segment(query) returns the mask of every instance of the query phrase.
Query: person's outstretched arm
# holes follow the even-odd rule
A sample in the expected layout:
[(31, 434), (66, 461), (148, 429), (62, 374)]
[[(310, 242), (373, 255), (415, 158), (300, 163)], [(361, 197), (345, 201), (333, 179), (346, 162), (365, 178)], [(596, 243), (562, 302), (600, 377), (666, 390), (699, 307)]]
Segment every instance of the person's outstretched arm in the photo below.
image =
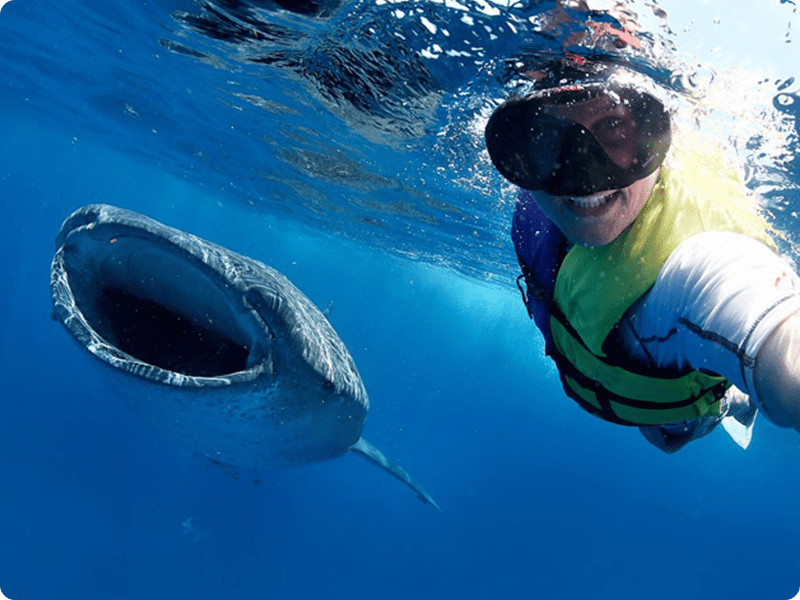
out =
[(679, 245), (662, 268), (652, 289), (626, 313), (619, 330), (623, 347), (635, 356), (644, 355), (659, 368), (692, 368), (723, 376), (742, 391), (754, 397), (766, 416), (780, 426), (793, 427), (800, 432), (800, 278), (789, 264), (767, 246), (749, 237), (729, 232), (704, 232), (691, 237)]
[(800, 310), (785, 320), (771, 333), (758, 352), (753, 376), (757, 395), (764, 411), (775, 424), (784, 427), (792, 427), (800, 432)]

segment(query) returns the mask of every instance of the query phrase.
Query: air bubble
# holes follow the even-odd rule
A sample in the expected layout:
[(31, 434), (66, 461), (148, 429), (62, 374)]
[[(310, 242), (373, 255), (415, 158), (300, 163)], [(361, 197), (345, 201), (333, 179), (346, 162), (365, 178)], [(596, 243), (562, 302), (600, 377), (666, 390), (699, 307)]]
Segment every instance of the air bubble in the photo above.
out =
[(714, 73), (711, 69), (705, 68), (701, 68), (689, 75), (688, 82), (691, 87), (695, 89), (707, 89), (712, 83), (714, 79)]

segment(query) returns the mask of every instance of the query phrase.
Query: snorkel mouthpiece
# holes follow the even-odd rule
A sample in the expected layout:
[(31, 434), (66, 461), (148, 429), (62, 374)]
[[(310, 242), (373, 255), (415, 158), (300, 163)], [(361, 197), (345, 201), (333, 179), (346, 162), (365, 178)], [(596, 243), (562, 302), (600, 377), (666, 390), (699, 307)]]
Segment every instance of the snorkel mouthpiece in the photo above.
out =
[[(602, 83), (593, 83), (540, 92), (506, 101), (494, 111), (485, 129), (485, 141), (493, 164), (508, 181), (524, 189), (542, 191), (555, 196), (584, 196), (603, 191), (624, 188), (656, 171), (663, 161), (671, 143), (670, 117), (662, 103), (651, 95), (631, 87), (619, 87)], [(636, 135), (634, 155), (630, 165), (624, 167), (614, 162), (596, 136), (584, 125), (555, 115), (546, 107), (575, 105), (603, 95), (614, 98), (625, 106)]]

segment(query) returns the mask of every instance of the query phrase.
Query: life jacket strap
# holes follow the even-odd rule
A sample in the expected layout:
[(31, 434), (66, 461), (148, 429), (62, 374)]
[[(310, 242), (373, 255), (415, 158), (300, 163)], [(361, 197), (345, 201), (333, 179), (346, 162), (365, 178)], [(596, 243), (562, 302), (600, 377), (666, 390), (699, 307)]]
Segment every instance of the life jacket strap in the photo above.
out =
[[(682, 421), (701, 416), (700, 412), (706, 410), (705, 414), (719, 414), (721, 408), (720, 403), (731, 384), (726, 380), (715, 378), (695, 394), (690, 394), (678, 400), (666, 402), (657, 402), (620, 396), (584, 374), (556, 349), (551, 355), (557, 366), (565, 393), (587, 411), (605, 420), (618, 424), (628, 426), (654, 425)], [(625, 419), (620, 413), (628, 409), (634, 409), (634, 414), (639, 415), (638, 420)]]

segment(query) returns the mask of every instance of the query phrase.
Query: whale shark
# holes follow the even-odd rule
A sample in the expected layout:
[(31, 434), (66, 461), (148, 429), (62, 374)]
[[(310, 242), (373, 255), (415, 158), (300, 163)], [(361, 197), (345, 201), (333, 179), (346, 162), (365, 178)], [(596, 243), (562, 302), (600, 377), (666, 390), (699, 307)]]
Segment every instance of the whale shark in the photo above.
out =
[(369, 409), (368, 395), (350, 352), (321, 311), (283, 275), (270, 266), (154, 220), (142, 214), (114, 206), (97, 204), (82, 207), (66, 218), (56, 238), (50, 285), (54, 319), (60, 322), (74, 341), (92, 356), (106, 378), (145, 422), (197, 453), (225, 466), (258, 469), (286, 468), (333, 459), (352, 451), (366, 458), (412, 488), (422, 500), (439, 509), (429, 494), (404, 470), (361, 436)]

